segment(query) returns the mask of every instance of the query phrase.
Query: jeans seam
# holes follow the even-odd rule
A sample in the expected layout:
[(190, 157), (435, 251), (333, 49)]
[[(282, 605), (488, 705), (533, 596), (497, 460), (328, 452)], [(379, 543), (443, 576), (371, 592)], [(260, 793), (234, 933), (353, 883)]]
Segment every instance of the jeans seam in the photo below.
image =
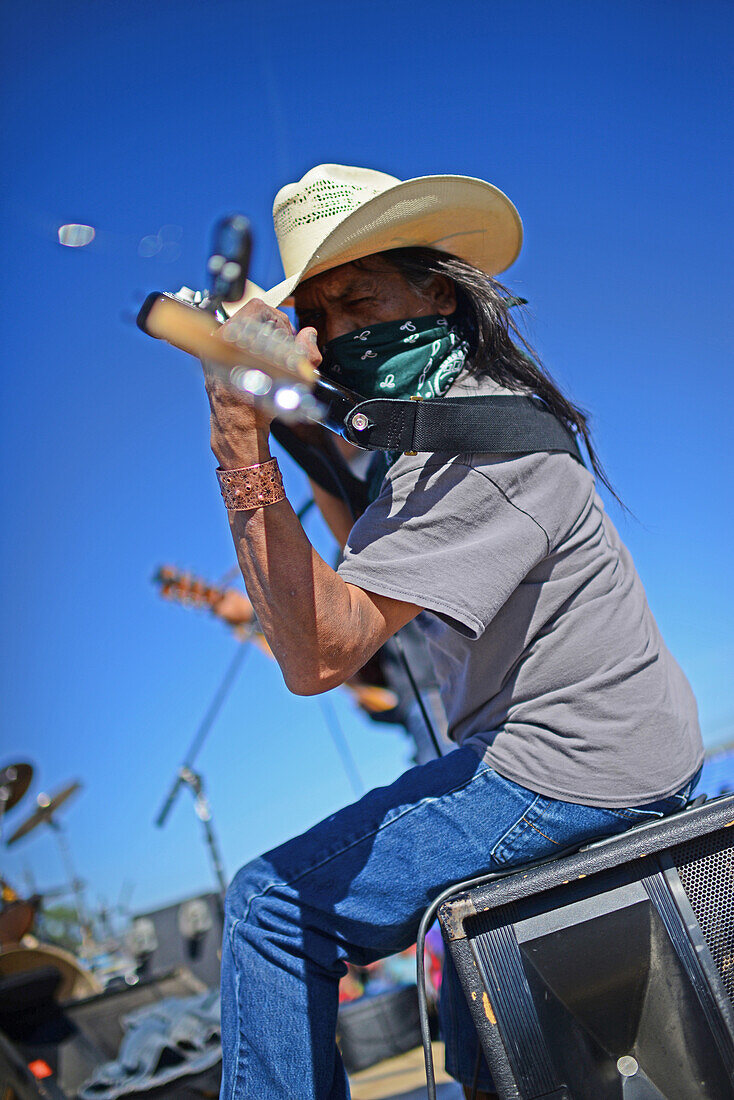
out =
[(646, 810), (641, 808), (638, 810), (633, 807), (628, 807), (623, 809), (606, 808), (606, 812), (610, 813), (619, 819), (625, 821), (634, 821), (643, 816), (648, 815), (652, 815), (653, 819), (657, 818), (661, 818), (665, 816), (663, 811)]
[(233, 1075), (232, 1080), (232, 1088), (230, 1092), (230, 1100), (236, 1100), (237, 1092), (241, 1083), (245, 1085), (244, 1074), (244, 1058), (242, 1038), (242, 1031), (239, 1008), (240, 1002), (240, 973), (239, 968), (235, 967), (235, 1002), (237, 1006), (237, 1048), (235, 1056), (236, 1071)]
[(541, 830), (532, 822), (523, 817), (522, 820), (547, 840), (555, 845), (559, 845), (559, 842), (550, 837)]
[(498, 853), (502, 846), (506, 844), (507, 839), (518, 826), (521, 822), (525, 821), (526, 825), (530, 823), (526, 820), (525, 815), (531, 812), (541, 799), (542, 795), (536, 795), (532, 802), (523, 810), (521, 814), (498, 840), (490, 852), (490, 857), (495, 860), (499, 859)]

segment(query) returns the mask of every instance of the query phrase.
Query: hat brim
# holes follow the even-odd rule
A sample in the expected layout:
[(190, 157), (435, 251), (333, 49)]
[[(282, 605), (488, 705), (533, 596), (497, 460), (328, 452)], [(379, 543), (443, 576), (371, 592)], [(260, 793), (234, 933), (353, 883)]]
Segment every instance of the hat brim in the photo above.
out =
[(263, 295), (263, 301), (274, 307), (286, 303), (301, 282), (325, 271), (368, 255), (392, 249), (421, 246), (434, 248), (455, 255), (490, 275), (501, 273), (515, 261), (522, 247), (523, 229), (518, 212), (507, 196), (497, 188), (483, 180), (462, 176), (424, 176), (399, 183), (364, 203), (347, 216), (324, 238), (303, 267)]

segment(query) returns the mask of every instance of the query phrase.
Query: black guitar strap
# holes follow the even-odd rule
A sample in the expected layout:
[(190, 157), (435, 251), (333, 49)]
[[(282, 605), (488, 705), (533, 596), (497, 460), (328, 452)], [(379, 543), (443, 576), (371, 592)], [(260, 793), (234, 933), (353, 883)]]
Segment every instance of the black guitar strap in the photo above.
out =
[(371, 450), (379, 449), (408, 452), (485, 453), (514, 455), (545, 451), (569, 453), (580, 462), (582, 458), (574, 435), (538, 398), (518, 395), (485, 396), (416, 400), (369, 399), (358, 403), (346, 417), (344, 435), (351, 442)]
[[(566, 452), (578, 461), (584, 462), (575, 436), (538, 398), (519, 395), (474, 396), (427, 400), (370, 399), (359, 402), (343, 417), (342, 435), (352, 443), (369, 450), (402, 451), (406, 453), (437, 452), (448, 454), (475, 453), (518, 455), (540, 452)], [(334, 445), (330, 431), (322, 430), (321, 446), (303, 442), (284, 424), (276, 420), (272, 426), (273, 435), (314, 482), (332, 494), (351, 502), (356, 515), (366, 507), (365, 486), (352, 473)]]

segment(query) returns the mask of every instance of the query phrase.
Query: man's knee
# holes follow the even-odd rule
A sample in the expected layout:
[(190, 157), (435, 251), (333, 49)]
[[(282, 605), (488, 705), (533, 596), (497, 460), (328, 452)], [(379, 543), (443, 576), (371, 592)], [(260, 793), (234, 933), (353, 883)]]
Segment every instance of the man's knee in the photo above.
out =
[(272, 867), (262, 858), (257, 858), (244, 866), (236, 873), (229, 886), (226, 894), (225, 907), (227, 926), (231, 927), (232, 923), (248, 918), (254, 901), (264, 895), (274, 885), (276, 878)]

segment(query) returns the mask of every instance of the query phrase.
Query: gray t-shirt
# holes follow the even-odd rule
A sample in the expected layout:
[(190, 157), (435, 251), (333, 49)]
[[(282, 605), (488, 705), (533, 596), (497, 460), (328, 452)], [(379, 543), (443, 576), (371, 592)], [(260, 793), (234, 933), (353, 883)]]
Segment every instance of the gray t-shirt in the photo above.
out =
[[(695, 699), (686, 678), (664, 644), (633, 563), (597, 496), (591, 474), (569, 455), (542, 453), (512, 458), (483, 454), (424, 454), (400, 457), (388, 472), (379, 495), (353, 527), (339, 572), (341, 578), (366, 590), (414, 603), (427, 610), (418, 619), (428, 637), (453, 739), (481, 754), (500, 774), (546, 796), (592, 806), (621, 807), (639, 805), (675, 793), (697, 771), (703, 756)], [(452, 396), (478, 389), (468, 381), (453, 388)], [(504, 392), (485, 382), (481, 392)]]

